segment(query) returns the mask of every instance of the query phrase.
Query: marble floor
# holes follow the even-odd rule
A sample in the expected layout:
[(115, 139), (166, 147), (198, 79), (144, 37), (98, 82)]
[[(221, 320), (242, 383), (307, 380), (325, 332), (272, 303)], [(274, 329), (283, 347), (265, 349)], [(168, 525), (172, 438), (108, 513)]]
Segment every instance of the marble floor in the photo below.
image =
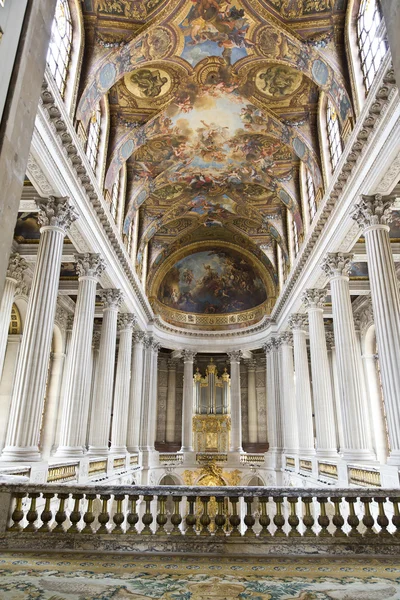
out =
[(0, 600), (151, 600), (391, 600), (400, 599), (400, 562), (390, 557), (381, 559), (371, 558), (341, 558), (299, 557), (295, 559), (287, 558), (245, 558), (109, 554), (33, 553), (2, 552), (0, 556)]

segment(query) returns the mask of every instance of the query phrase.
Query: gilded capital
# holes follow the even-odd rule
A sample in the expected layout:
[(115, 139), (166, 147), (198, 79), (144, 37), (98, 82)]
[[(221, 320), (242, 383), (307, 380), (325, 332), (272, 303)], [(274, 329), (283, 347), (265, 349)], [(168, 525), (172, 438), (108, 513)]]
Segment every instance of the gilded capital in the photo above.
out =
[(10, 256), (8, 266), (6, 273), (7, 278), (15, 280), (17, 283), (21, 283), (23, 279), (25, 269), (28, 267), (27, 262), (21, 257), (19, 253), (12, 253)]
[(241, 350), (236, 350), (227, 353), (229, 357), (231, 362), (239, 362), (243, 355)]
[(350, 271), (352, 262), (354, 255), (351, 253), (343, 253), (340, 252), (336, 253), (328, 253), (320, 265), (323, 271), (331, 278), (341, 276), (348, 276)]
[(119, 313), (117, 321), (117, 325), (118, 331), (131, 330), (133, 329), (133, 327), (136, 323), (136, 319), (134, 315), (129, 313)]
[(84, 253), (75, 255), (76, 265), (76, 270), (79, 277), (92, 277), (99, 278), (105, 269), (105, 264), (103, 259), (100, 254), (92, 253)]
[(194, 358), (197, 354), (197, 352), (191, 350), (185, 349), (182, 351), (182, 355), (184, 362), (193, 362)]
[(120, 289), (113, 289), (103, 289), (99, 291), (99, 295), (101, 300), (103, 304), (103, 310), (112, 308), (113, 309), (117, 309), (121, 306), (123, 299), (123, 295)]
[(384, 199), (379, 193), (374, 196), (363, 196), (361, 201), (355, 205), (350, 215), (361, 227), (366, 228), (375, 225), (383, 225), (388, 226), (392, 220), (392, 212), (390, 208), (393, 203), (393, 199), (389, 197)]
[(38, 222), (42, 227), (47, 226), (57, 227), (62, 229), (67, 230), (74, 221), (78, 218), (78, 214), (68, 197), (58, 197), (50, 196), (47, 198), (36, 198), (35, 201), (39, 209)]
[(302, 295), (302, 301), (306, 308), (306, 309), (317, 308), (323, 308), (326, 299), (327, 291), (324, 289), (312, 288), (314, 289), (309, 289), (305, 291)]
[(308, 319), (306, 314), (298, 313), (293, 313), (289, 318), (289, 327), (292, 331), (295, 330), (305, 330), (307, 325)]

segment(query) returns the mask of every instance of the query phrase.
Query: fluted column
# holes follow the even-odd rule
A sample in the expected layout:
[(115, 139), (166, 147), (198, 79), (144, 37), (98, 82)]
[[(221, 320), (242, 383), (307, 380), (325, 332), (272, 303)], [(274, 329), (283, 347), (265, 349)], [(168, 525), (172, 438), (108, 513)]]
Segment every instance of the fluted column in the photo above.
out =
[(247, 362), (248, 388), (248, 433), (249, 443), (253, 444), (258, 442), (258, 426), (257, 407), (256, 384), (256, 361), (252, 359)]
[(176, 402), (176, 383), (177, 361), (174, 359), (169, 359), (168, 362), (168, 370), (167, 393), (167, 403), (166, 426), (166, 442), (170, 443), (175, 441), (175, 424)]
[(349, 282), (348, 274), (351, 266), (352, 255), (347, 253), (328, 253), (321, 265), (322, 269), (329, 276), (332, 301), (333, 324), (336, 347), (340, 402), (343, 419), (344, 447), (341, 451), (344, 459), (351, 460), (371, 460), (375, 458), (371, 448), (371, 440), (369, 428), (368, 409), (367, 399), (362, 393), (361, 370), (361, 358), (357, 343), (350, 297)]
[(266, 380), (267, 402), (267, 429), (269, 448), (268, 454), (274, 455), (274, 460), (277, 467), (279, 465), (275, 460), (275, 455), (283, 450), (282, 425), (282, 421), (280, 400), (279, 355), (278, 349), (279, 347), (276, 338), (271, 338), (263, 347), (266, 353)]
[(343, 428), (342, 415), (341, 410), (339, 388), (337, 372), (336, 353), (335, 343), (333, 331), (327, 331), (326, 336), (328, 355), (331, 377), (332, 389), (335, 417), (335, 422), (337, 445), (340, 450), (344, 447)]
[(306, 340), (306, 334), (307, 316), (304, 314), (297, 313), (290, 316), (289, 322), (293, 335), (294, 363), (295, 375), (295, 393), (297, 413), (299, 453), (303, 456), (315, 455), (313, 425), (311, 389)]
[(125, 313), (119, 315), (118, 322), (118, 328), (120, 335), (114, 397), (113, 416), (111, 439), (111, 447), (110, 451), (116, 453), (122, 453), (127, 451), (127, 433), (129, 402), (129, 395), (131, 371), (132, 337), (132, 331), (133, 327), (136, 322), (134, 315)]
[(92, 408), (94, 400), (94, 393), (98, 371), (98, 365), (100, 341), (101, 334), (100, 330), (96, 330), (93, 332), (92, 343), (92, 356), (90, 374), (87, 383), (89, 392), (88, 393), (88, 400), (89, 398), (86, 424), (84, 422), (84, 432), (85, 448), (87, 448), (89, 443), (90, 428), (91, 420)]
[(294, 380), (293, 349), (293, 340), (291, 332), (284, 332), (279, 336), (278, 341), (280, 351), (281, 385), (281, 400), (283, 421), (284, 443), (285, 453), (294, 454), (298, 453), (298, 424)]
[(2, 375), (6, 350), (7, 346), (8, 334), (10, 323), (11, 313), (17, 286), (22, 283), (24, 272), (27, 266), (26, 261), (17, 253), (13, 253), (10, 257), (6, 274), (5, 284), (0, 307), (0, 381)]
[(153, 339), (150, 350), (151, 352), (150, 376), (149, 399), (148, 428), (148, 446), (151, 451), (155, 450), (156, 427), (157, 421), (157, 411), (158, 389), (158, 355), (160, 348), (160, 344)]
[(89, 439), (89, 454), (96, 455), (106, 455), (108, 451), (108, 446), (112, 401), (115, 359), (117, 324), (118, 311), (123, 299), (121, 291), (117, 289), (105, 289), (100, 291), (100, 297), (103, 303), (103, 320), (102, 324), (99, 354), (99, 363), (93, 402), (92, 409), (90, 434)]
[(148, 439), (149, 408), (151, 391), (151, 380), (152, 372), (151, 368), (152, 362), (152, 350), (153, 338), (149, 335), (145, 335), (143, 341), (144, 352), (143, 359), (143, 375), (142, 394), (140, 416), (139, 441), (139, 448), (141, 452), (144, 452), (150, 450)]
[(16, 373), (15, 384), (11, 405), (6, 444), (2, 454), (2, 460), (41, 460), (38, 447), (42, 414), (55, 313), (63, 244), (67, 229), (77, 216), (68, 198), (49, 198), (36, 200), (40, 211), (38, 220), (41, 227), (41, 233), (36, 264), (29, 298), (21, 347)]
[(193, 451), (193, 436), (192, 432), (193, 410), (193, 363), (196, 352), (189, 350), (183, 350), (182, 355), (184, 362), (183, 400), (182, 409), (182, 443), (181, 452), (189, 452)]
[(355, 207), (352, 217), (363, 227), (363, 233), (365, 238), (371, 294), (378, 350), (382, 384), (390, 443), (390, 455), (388, 459), (389, 464), (400, 465), (400, 336), (400, 303), (399, 286), (396, 274), (394, 261), (390, 245), (389, 233), (392, 214), (390, 209), (391, 199), (377, 195), (373, 197), (364, 197), (360, 203)]
[(144, 332), (134, 332), (133, 337), (133, 346), (131, 366), (131, 375), (129, 399), (128, 424), (127, 435), (127, 446), (129, 452), (139, 452), (139, 445), (142, 399), (142, 392), (144, 373), (143, 374), (144, 352), (143, 344), (144, 340)]
[(105, 267), (103, 260), (98, 254), (75, 254), (79, 285), (67, 365), (67, 373), (64, 397), (59, 446), (56, 452), (56, 456), (63, 457), (82, 456), (85, 442), (84, 434), (88, 412), (89, 392), (88, 380), (90, 373), (90, 369), (96, 293), (96, 289), (99, 278)]
[(240, 351), (227, 352), (230, 359), (231, 373), (231, 426), (230, 449), (231, 452), (242, 452), (242, 434), (241, 411), (241, 397), (240, 374), (240, 360), (242, 356), (242, 352)]
[(304, 293), (302, 298), (308, 313), (312, 379), (314, 406), (315, 418), (317, 454), (322, 458), (337, 458), (337, 447), (335, 425), (335, 419), (330, 371), (327, 349), (323, 316), (323, 307), (326, 296), (326, 290), (316, 289), (309, 289)]

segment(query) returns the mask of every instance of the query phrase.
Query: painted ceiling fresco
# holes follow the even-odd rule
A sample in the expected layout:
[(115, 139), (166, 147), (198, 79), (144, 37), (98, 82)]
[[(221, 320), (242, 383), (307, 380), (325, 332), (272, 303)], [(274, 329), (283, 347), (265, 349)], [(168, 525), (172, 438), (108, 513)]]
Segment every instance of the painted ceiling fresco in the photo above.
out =
[(258, 258), (262, 254), (265, 267), (276, 282), (278, 246), (288, 270), (288, 212), (292, 214), (300, 239), (303, 233), (299, 173), (302, 164), (310, 170), (318, 198), (323, 192), (316, 109), (321, 93), (325, 93), (336, 107), (342, 125), (353, 118), (344, 58), (345, 0), (176, 0), (126, 1), (83, 0), (83, 7), (86, 36), (83, 84), (80, 89), (77, 116), (86, 125), (99, 100), (107, 95), (110, 110), (111, 126), (104, 186), (110, 190), (122, 167), (127, 169), (127, 201), (123, 232), (128, 233), (132, 219), (139, 218), (139, 239), (136, 265), (140, 275), (146, 244), (149, 258), (148, 273), (151, 279), (175, 249), (211, 238), (244, 247)]

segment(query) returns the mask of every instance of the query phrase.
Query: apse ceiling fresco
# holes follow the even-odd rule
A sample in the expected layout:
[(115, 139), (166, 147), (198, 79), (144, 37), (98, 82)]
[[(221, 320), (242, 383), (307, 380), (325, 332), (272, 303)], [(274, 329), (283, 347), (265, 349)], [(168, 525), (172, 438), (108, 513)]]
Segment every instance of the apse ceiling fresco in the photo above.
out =
[[(198, 244), (208, 241), (208, 251), (217, 243), (220, 252), (225, 243), (233, 245), (239, 254), (245, 249), (249, 256), (242, 256), (242, 266), (257, 271), (262, 266), (270, 281), (266, 294), (272, 299), (277, 295), (277, 247), (288, 270), (288, 212), (292, 214), (300, 239), (303, 231), (300, 203), (299, 171), (302, 163), (310, 170), (318, 197), (322, 195), (322, 180), (316, 109), (321, 93), (326, 94), (334, 105), (343, 126), (352, 120), (352, 110), (345, 70), (343, 34), (346, 4), (345, 0), (112, 0), (82, 0), (86, 33), (83, 85), (80, 90), (77, 117), (86, 124), (100, 99), (106, 94), (110, 109), (111, 127), (104, 187), (111, 189), (120, 169), (127, 166), (127, 202), (123, 232), (128, 233), (132, 219), (139, 215), (138, 272), (142, 270), (144, 254), (148, 256), (148, 289), (160, 301), (166, 295), (154, 289), (154, 281), (162, 282), (158, 274), (175, 251), (187, 256), (197, 252), (197, 260), (201, 260)], [(217, 314), (230, 313), (237, 307), (250, 307), (239, 290), (235, 299), (232, 289), (229, 302), (214, 302)], [(185, 287), (186, 299), (173, 308), (189, 312), (201, 312), (200, 305)], [(265, 298), (256, 294), (253, 298), (263, 304)], [(220, 273), (220, 278), (228, 277), (229, 270)]]

